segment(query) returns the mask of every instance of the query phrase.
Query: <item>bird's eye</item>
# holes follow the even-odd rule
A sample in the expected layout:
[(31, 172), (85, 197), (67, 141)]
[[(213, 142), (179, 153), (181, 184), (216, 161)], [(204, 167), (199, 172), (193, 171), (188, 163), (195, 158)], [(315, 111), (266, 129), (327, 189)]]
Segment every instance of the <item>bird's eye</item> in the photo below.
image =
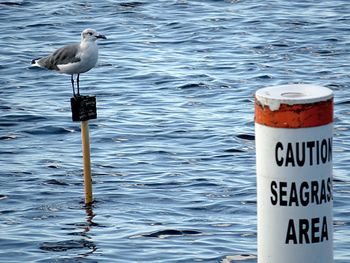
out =
[(88, 33), (90, 36), (94, 34), (92, 32), (88, 32)]

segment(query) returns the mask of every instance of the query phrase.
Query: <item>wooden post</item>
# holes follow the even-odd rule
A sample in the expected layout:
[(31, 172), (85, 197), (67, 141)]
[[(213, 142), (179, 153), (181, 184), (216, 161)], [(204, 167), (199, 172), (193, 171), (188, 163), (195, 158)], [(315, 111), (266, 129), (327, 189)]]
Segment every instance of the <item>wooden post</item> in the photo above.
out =
[(91, 170), (90, 151), (90, 146), (89, 131), (88, 120), (97, 118), (96, 103), (96, 98), (93, 96), (82, 96), (78, 95), (71, 98), (72, 120), (81, 122), (82, 149), (83, 155), (84, 179), (85, 201), (85, 205), (89, 206), (93, 203), (92, 184)]
[(81, 122), (82, 147), (83, 154), (84, 174), (84, 180), (85, 200), (85, 204), (88, 205), (92, 203), (93, 202), (92, 185), (91, 168), (90, 153), (90, 149), (89, 130), (88, 121), (87, 120)]

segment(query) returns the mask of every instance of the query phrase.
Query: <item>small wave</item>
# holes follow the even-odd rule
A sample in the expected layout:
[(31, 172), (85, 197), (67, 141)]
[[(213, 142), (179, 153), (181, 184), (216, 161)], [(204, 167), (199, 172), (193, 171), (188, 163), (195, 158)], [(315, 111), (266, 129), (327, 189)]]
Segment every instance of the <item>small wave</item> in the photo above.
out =
[(134, 8), (144, 5), (144, 3), (140, 2), (125, 2), (123, 3), (119, 3), (119, 7), (120, 6), (124, 8)]
[(186, 89), (201, 88), (205, 88), (209, 87), (204, 83), (200, 82), (198, 83), (191, 83), (185, 84), (181, 86), (177, 87), (180, 89)]
[(246, 140), (251, 140), (251, 141), (255, 140), (255, 136), (254, 135), (244, 134), (240, 134), (235, 137)]
[(242, 255), (237, 255), (227, 256), (220, 262), (223, 263), (233, 263), (237, 261), (244, 261), (248, 263), (249, 262), (255, 263), (257, 257), (253, 255), (245, 254), (240, 254)]
[(21, 122), (37, 122), (41, 121), (46, 120), (46, 118), (41, 116), (30, 114), (21, 113), (19, 114), (9, 114), (2, 116), (2, 121), (6, 121)]
[[(11, 107), (4, 105), (0, 105), (0, 110), (10, 110), (11, 108)], [(1, 70), (1, 66), (0, 64), (0, 68)]]
[(67, 241), (49, 242), (45, 242), (41, 244), (40, 249), (42, 250), (56, 252), (61, 252), (70, 250), (75, 249), (80, 249), (84, 248), (95, 249), (96, 247), (94, 243), (90, 241), (86, 240), (65, 240)]
[(144, 234), (133, 236), (131, 237), (133, 238), (144, 237), (165, 238), (173, 236), (181, 236), (194, 235), (198, 235), (202, 234), (202, 232), (194, 230), (183, 230), (169, 229), (165, 229), (167, 230), (162, 230)]
[(0, 200), (3, 200), (8, 198), (8, 196), (0, 194)]
[(66, 134), (71, 132), (72, 131), (68, 129), (63, 127), (60, 127), (48, 125), (47, 126), (43, 126), (30, 129), (23, 131), (25, 132), (32, 135), (37, 135), (54, 134)]
[(19, 138), (15, 135), (3, 135), (5, 136), (0, 136), (0, 140), (13, 140)]
[(65, 186), (69, 185), (69, 184), (61, 180), (51, 179), (50, 180), (46, 180), (44, 184), (53, 185)]
[(5, 2), (0, 2), (0, 5), (9, 6), (22, 6), (24, 3), (24, 1), (7, 1)]
[(246, 152), (243, 150), (233, 148), (229, 149), (228, 149), (223, 152), (232, 153), (237, 153)]

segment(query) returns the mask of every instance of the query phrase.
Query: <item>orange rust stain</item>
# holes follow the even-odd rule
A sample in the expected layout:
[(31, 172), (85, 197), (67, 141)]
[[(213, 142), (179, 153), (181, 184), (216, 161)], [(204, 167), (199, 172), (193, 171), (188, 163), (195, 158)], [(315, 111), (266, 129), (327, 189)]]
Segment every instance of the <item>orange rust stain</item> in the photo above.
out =
[(333, 122), (333, 99), (330, 100), (319, 102), (307, 104), (294, 104), (296, 105), (281, 104), (279, 109), (275, 111), (271, 111), (268, 106), (261, 105), (256, 99), (255, 102), (255, 122), (264, 125), (272, 127), (281, 128), (303, 128), (320, 126), (328, 124)]

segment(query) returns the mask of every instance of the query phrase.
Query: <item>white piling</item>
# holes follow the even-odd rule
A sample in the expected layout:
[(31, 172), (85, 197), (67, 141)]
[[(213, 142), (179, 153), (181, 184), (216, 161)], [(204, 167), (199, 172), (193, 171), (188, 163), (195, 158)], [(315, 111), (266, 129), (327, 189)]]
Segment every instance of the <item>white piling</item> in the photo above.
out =
[(333, 94), (330, 89), (324, 87), (312, 85), (284, 85), (260, 89), (256, 92), (255, 101), (256, 164), (257, 174), (258, 243), (258, 263), (333, 263), (333, 225), (332, 210), (333, 204), (332, 175)]

